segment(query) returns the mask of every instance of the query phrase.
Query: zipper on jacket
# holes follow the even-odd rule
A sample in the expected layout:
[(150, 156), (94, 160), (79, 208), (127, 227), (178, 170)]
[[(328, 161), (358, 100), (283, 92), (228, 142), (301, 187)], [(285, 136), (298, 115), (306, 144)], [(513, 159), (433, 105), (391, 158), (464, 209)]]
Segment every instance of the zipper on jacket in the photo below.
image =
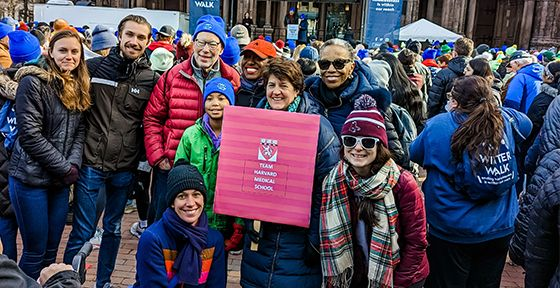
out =
[(69, 110), (66, 109), (67, 118), (66, 121), (66, 127), (65, 131), (66, 131), (63, 144), (63, 148), (62, 152), (65, 153), (66, 153), (66, 144), (68, 136), (68, 131), (70, 118), (70, 114)]
[(204, 146), (203, 162), (203, 173), (207, 172), (206, 171), (207, 154), (208, 148), (207, 146), (206, 146)]
[(274, 270), (276, 263), (276, 259), (278, 254), (280, 237), (281, 235), (281, 231), (278, 231), (277, 233), (275, 249), (273, 256), (271, 269), (268, 282), (267, 287), (272, 287), (271, 284), (274, 272)]

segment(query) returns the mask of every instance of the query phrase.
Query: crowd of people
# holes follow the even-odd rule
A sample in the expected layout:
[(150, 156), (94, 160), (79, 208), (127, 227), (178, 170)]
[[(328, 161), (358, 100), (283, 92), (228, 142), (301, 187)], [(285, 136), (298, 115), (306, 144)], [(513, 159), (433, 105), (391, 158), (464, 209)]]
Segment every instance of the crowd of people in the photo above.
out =
[[(45, 287), (78, 287), (83, 279), (69, 265), (55, 263), (67, 215), (71, 211), (72, 227), (64, 252), (63, 262), (71, 265), (82, 247), (102, 228), (95, 288), (109, 288), (120, 246), (123, 214), (132, 193), (136, 200), (139, 218), (129, 231), (139, 239), (136, 257), (136, 287), (226, 287), (228, 254), (242, 251), (241, 287), (499, 287), (507, 255), (525, 270), (526, 288), (560, 285), (558, 242), (560, 191), (559, 159), (560, 103), (557, 98), (560, 69), (556, 48), (540, 51), (517, 50), (516, 46), (493, 48), (464, 37), (452, 43), (407, 41), (400, 46), (386, 43), (376, 47), (335, 38), (322, 42), (312, 35), (286, 42), (266, 36), (251, 37), (249, 16), (227, 33), (223, 18), (206, 14), (199, 19), (192, 35), (167, 25), (157, 30), (142, 16), (130, 15), (121, 20), (115, 32), (107, 26), (74, 27), (61, 18), (49, 23), (22, 23), (5, 17), (0, 24), (0, 199), (0, 271), (0, 285), (39, 285)], [(214, 205), (225, 106), (239, 106), (296, 113), (320, 115), (309, 227), (305, 228), (217, 214)], [(290, 12), (284, 21), (298, 25), (298, 17)], [(18, 230), (23, 243), (19, 259), (16, 241)]]

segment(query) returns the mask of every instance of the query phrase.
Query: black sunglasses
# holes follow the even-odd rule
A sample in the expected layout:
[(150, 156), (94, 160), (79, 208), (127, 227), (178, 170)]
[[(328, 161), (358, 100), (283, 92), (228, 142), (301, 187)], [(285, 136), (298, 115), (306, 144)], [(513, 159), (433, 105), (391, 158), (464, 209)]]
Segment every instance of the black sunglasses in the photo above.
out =
[(359, 143), (363, 148), (367, 149), (371, 149), (375, 148), (377, 144), (380, 140), (378, 138), (370, 137), (358, 137), (347, 135), (341, 136), (344, 147), (349, 148), (349, 149), (353, 148)]
[(318, 65), (321, 70), (328, 70), (332, 63), (335, 69), (340, 70), (344, 68), (346, 64), (353, 61), (349, 59), (336, 59), (332, 61), (323, 59), (318, 61)]

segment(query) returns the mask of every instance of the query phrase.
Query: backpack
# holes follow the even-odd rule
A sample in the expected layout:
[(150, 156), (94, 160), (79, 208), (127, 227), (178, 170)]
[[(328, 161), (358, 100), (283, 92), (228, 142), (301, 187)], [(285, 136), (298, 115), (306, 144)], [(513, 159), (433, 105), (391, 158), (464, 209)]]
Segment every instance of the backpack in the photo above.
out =
[[(515, 154), (516, 144), (514, 137), (514, 129), (520, 136), (513, 118), (506, 113), (502, 113), (504, 120), (504, 128), (503, 137), (496, 156), (490, 157), (485, 157), (481, 155), (478, 164), (474, 161), (467, 151), (463, 151), (462, 160), (456, 164), (456, 171), (451, 180), (456, 190), (465, 193), (470, 199), (482, 201), (497, 199), (507, 194), (517, 181), (519, 176)], [(457, 125), (456, 121), (450, 120)]]
[(0, 110), (0, 132), (4, 138), (4, 146), (7, 152), (11, 152), (18, 135), (18, 130), (16, 126), (16, 121), (15, 102), (11, 100), (6, 100)]
[[(417, 135), (417, 131), (416, 126), (413, 119), (407, 110), (393, 103), (392, 103), (389, 108), (392, 112), (393, 117), (392, 122), (393, 123), (400, 142), (403, 149), (404, 159), (409, 162), (410, 156), (409, 149), (412, 142), (416, 139)], [(412, 162), (407, 164), (411, 166), (408, 168), (413, 168)]]

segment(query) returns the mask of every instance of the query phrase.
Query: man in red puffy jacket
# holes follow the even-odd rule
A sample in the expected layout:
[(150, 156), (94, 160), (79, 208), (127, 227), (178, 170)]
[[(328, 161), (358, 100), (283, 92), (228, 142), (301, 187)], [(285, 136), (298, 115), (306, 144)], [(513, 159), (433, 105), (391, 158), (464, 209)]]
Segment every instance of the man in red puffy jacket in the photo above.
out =
[(153, 197), (150, 206), (148, 220), (149, 224), (160, 218), (167, 207), (165, 200), (167, 175), (172, 166), (176, 151), (184, 130), (194, 124), (196, 120), (202, 116), (204, 111), (203, 92), (206, 83), (212, 79), (220, 77), (227, 79), (233, 84), (235, 91), (240, 87), (240, 78), (236, 70), (224, 63), (219, 56), (223, 51), (226, 37), (224, 20), (218, 16), (206, 15), (198, 20), (197, 27), (193, 35), (194, 49), (193, 55), (188, 59), (170, 69), (162, 75), (152, 93), (144, 114), (145, 143), (147, 160), (154, 169), (153, 186)]

